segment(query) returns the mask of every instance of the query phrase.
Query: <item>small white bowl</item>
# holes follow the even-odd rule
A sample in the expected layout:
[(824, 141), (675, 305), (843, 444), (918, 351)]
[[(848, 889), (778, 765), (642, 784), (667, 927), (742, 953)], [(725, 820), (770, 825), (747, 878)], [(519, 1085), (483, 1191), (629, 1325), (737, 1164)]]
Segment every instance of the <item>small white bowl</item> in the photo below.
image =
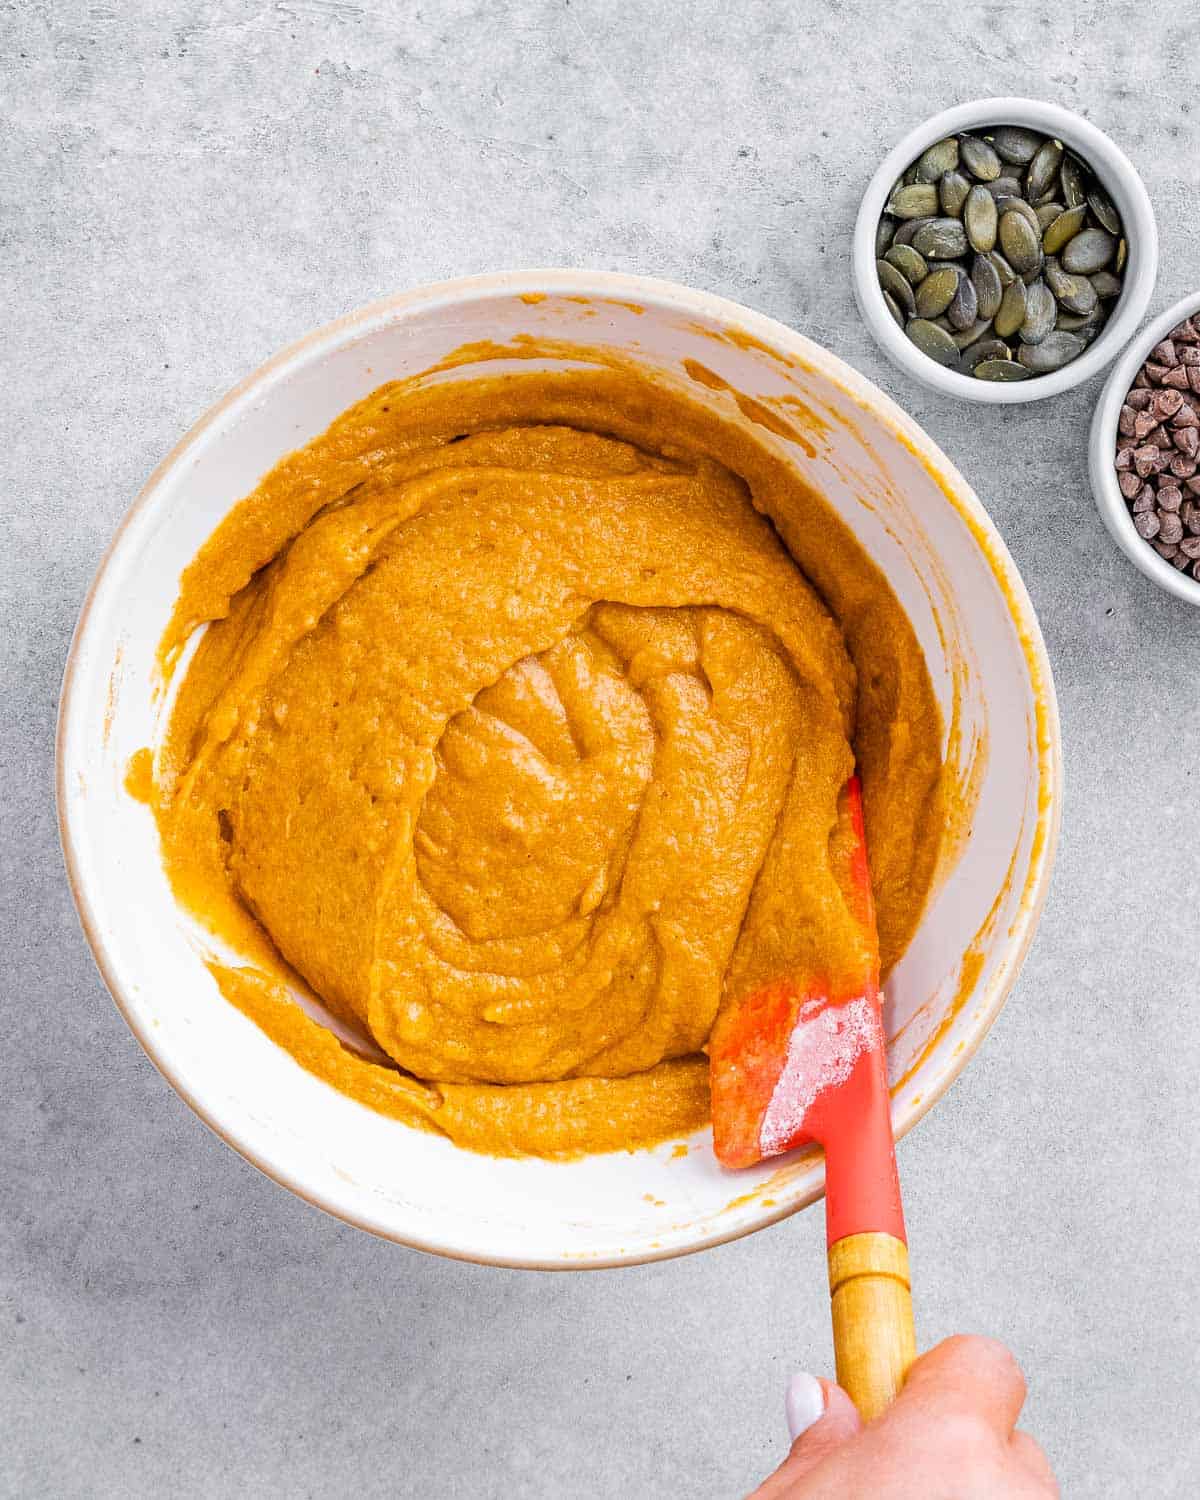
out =
[(1114, 461), (1119, 415), (1126, 393), (1151, 350), (1180, 322), (1200, 312), (1200, 293), (1192, 293), (1155, 318), (1130, 345), (1109, 375), (1095, 410), (1089, 436), (1089, 468), (1094, 499), (1105, 525), (1120, 548), (1141, 572), (1169, 593), (1200, 607), (1200, 581), (1172, 566), (1138, 535), (1119, 487)]
[[(1103, 132), (1083, 118), (1059, 106), (1031, 99), (1000, 97), (965, 103), (941, 112), (907, 134), (883, 161), (867, 188), (857, 217), (852, 256), (854, 290), (861, 314), (881, 348), (896, 366), (934, 390), (985, 404), (1013, 404), (1045, 399), (1075, 386), (1095, 374), (1114, 358), (1145, 316), (1157, 274), (1158, 240), (1155, 218), (1144, 184), (1128, 158)], [(989, 382), (942, 367), (915, 347), (889, 314), (876, 273), (875, 239), (877, 226), (894, 183), (928, 146), (952, 134), (1006, 124), (1033, 128), (1072, 147), (1093, 169), (1120, 213), (1129, 250), (1124, 285), (1114, 313), (1099, 338), (1077, 359), (1056, 372), (1013, 383)]]
[[(945, 1092), (982, 1041), (1013, 984), (1045, 900), (1059, 819), (1061, 758), (1053, 683), (1037, 620), (1011, 558), (981, 503), (930, 438), (877, 388), (804, 336), (718, 297), (643, 277), (561, 269), (473, 277), (403, 293), (318, 330), (270, 360), (209, 411), (157, 469), (121, 525), (85, 604), (66, 669), (58, 729), (58, 807), (68, 874), (87, 937), (114, 998), (150, 1058), (209, 1126), (277, 1181), (342, 1219), (414, 1247), (495, 1264), (548, 1268), (636, 1263), (696, 1250), (762, 1227), (816, 1199), (823, 1185), (822, 1160), (811, 1151), (731, 1175), (716, 1165), (707, 1128), (686, 1141), (569, 1162), (487, 1159), (365, 1108), (311, 1076), (222, 998), (203, 960), (212, 942), (177, 905), (165, 873), (152, 816), (124, 787), (129, 755), (160, 740), (167, 710), (155, 652), (175, 604), (180, 574), (216, 526), (269, 468), (382, 383), (429, 369), (466, 344), (478, 347), (477, 363), (456, 365), (453, 380), (533, 367), (529, 338), (550, 341), (539, 365), (606, 359), (614, 350), (636, 359), (648, 377), (686, 386), (694, 399), (768, 443), (829, 500), (891, 582), (917, 631), (947, 723), (946, 753), (978, 794), (969, 838), (959, 844), (913, 943), (888, 980), (886, 1010), (895, 1133), (902, 1136)], [(806, 431), (791, 438), (764, 433), (761, 402), (806, 413)], [(964, 1141), (967, 1156), (1003, 1145)], [(733, 392), (754, 395), (743, 411)]]

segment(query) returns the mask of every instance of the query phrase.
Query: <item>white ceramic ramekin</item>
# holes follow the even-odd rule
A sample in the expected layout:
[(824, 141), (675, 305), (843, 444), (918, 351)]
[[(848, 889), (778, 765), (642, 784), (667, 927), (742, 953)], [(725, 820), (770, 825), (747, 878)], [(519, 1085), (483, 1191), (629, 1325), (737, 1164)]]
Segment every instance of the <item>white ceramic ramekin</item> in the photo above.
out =
[[(164, 709), (155, 679), (155, 651), (175, 600), (180, 573), (223, 516), (281, 456), (320, 433), (342, 410), (386, 381), (423, 371), (465, 344), (490, 341), (480, 363), (442, 373), (447, 379), (506, 369), (506, 346), (530, 369), (530, 346), (518, 337), (571, 341), (559, 355), (586, 360), (588, 348), (623, 351), (735, 423), (747, 423), (826, 495), (890, 578), (920, 637), (947, 722), (947, 755), (979, 789), (974, 824), (887, 989), (895, 1130), (907, 1131), (956, 1078), (998, 1014), (1032, 937), (1048, 882), (1060, 806), (1060, 749), (1052, 680), (1036, 618), (1010, 557), (978, 499), (922, 430), (875, 388), (823, 349), (777, 323), (717, 297), (644, 278), (580, 271), (535, 271), (468, 278), (399, 295), (319, 330), (269, 361), (207, 413), (154, 473), (120, 527), (84, 606), (66, 672), (58, 730), (59, 819), (72, 889), (99, 966), (132, 1031), (170, 1082), (217, 1133), (280, 1183), (343, 1219), (411, 1246), (484, 1262), (551, 1269), (645, 1261), (711, 1246), (777, 1220), (820, 1195), (823, 1166), (813, 1153), (732, 1175), (716, 1166), (707, 1129), (684, 1142), (564, 1163), (483, 1158), (371, 1112), (311, 1077), (222, 999), (201, 959), (207, 941), (172, 900), (150, 814), (123, 789), (128, 756), (162, 735)], [(764, 406), (782, 399), (797, 440), (762, 426)]]
[[(871, 180), (861, 204), (854, 233), (852, 272), (856, 301), (871, 332), (893, 364), (922, 383), (943, 393), (986, 404), (1013, 404), (1045, 399), (1080, 384), (1108, 364), (1132, 335), (1146, 312), (1157, 275), (1158, 239), (1155, 218), (1144, 184), (1126, 155), (1092, 123), (1058, 105), (1022, 98), (990, 98), (959, 105), (941, 112), (909, 132), (887, 156)], [(1012, 383), (990, 382), (940, 366), (913, 345), (888, 312), (876, 273), (875, 232), (894, 183), (927, 147), (949, 135), (1003, 124), (1025, 126), (1042, 132), (1073, 148), (1094, 170), (1120, 212), (1129, 249), (1123, 291), (1104, 331), (1078, 359), (1050, 374)]]
[(1102, 519), (1118, 546), (1141, 572), (1169, 593), (1200, 607), (1200, 580), (1178, 571), (1137, 534), (1128, 507), (1120, 491), (1114, 461), (1119, 415), (1125, 396), (1150, 351), (1185, 319), (1200, 312), (1200, 293), (1194, 293), (1170, 307), (1150, 323), (1127, 348), (1107, 379), (1094, 413), (1089, 440), (1089, 468), (1094, 499)]

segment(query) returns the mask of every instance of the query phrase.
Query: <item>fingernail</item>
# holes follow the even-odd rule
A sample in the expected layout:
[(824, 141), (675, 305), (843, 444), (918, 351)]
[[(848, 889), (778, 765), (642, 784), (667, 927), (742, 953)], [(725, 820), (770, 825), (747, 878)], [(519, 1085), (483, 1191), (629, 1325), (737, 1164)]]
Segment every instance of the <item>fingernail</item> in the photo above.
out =
[(825, 1405), (824, 1391), (820, 1381), (809, 1373), (797, 1372), (790, 1379), (785, 1400), (786, 1416), (790, 1437), (794, 1441), (824, 1416)]

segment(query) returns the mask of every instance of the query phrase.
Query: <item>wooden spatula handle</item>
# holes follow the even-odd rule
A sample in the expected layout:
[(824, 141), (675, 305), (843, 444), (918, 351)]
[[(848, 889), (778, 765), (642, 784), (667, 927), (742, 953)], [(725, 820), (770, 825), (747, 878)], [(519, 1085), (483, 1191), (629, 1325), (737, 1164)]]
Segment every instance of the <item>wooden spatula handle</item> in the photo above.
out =
[(882, 1413), (900, 1391), (916, 1354), (908, 1255), (905, 1242), (888, 1233), (872, 1232), (848, 1235), (829, 1246), (828, 1260), (837, 1379), (853, 1400), (864, 1422), (869, 1422)]

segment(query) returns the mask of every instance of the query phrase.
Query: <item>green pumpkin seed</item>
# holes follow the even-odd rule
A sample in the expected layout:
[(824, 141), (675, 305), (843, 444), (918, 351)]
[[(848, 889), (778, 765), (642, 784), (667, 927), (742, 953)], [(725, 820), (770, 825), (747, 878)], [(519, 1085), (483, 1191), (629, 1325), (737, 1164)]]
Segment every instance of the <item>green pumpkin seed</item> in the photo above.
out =
[(1016, 279), (1006, 288), (994, 320), (995, 331), (998, 336), (1006, 339), (1016, 334), (1024, 322), (1027, 299), (1027, 289), (1022, 281)]
[(968, 241), (974, 250), (981, 253), (991, 250), (996, 243), (998, 219), (997, 205), (985, 187), (977, 185), (968, 192), (962, 211), (964, 226)]
[(1063, 195), (1068, 207), (1073, 208), (1086, 204), (1087, 192), (1087, 173), (1082, 164), (1074, 157), (1068, 154), (1062, 160), (1060, 171), (1060, 179)]
[(997, 211), (999, 215), (1012, 211), (1020, 214), (1041, 239), (1041, 230), (1036, 210), (1023, 198), (1010, 196), (1001, 196), (996, 199)]
[(1078, 205), (1065, 211), (1056, 217), (1045, 230), (1042, 241), (1045, 254), (1056, 254), (1082, 230), (1087, 214), (1086, 205)]
[(928, 267), (923, 257), (909, 245), (893, 245), (887, 251), (883, 258), (897, 269), (913, 287), (919, 284), (928, 273)]
[(963, 357), (964, 365), (968, 371), (972, 371), (982, 362), (989, 360), (1011, 361), (1012, 356), (1010, 348), (1003, 340), (993, 338), (983, 340), (970, 347)]
[(997, 154), (1003, 162), (1013, 165), (1027, 165), (1033, 158), (1045, 139), (1041, 134), (1025, 127), (1013, 126), (999, 126), (991, 134), (991, 142)]
[(926, 225), (914, 235), (912, 242), (914, 248), (927, 259), (946, 260), (966, 255), (968, 247), (966, 235), (962, 225), (956, 218), (936, 218)]
[(1127, 244), (1126, 239), (1122, 237), (1119, 242), (1117, 252), (1114, 268), (1117, 275), (1123, 274), (1127, 258)]
[(938, 142), (926, 149), (916, 162), (914, 182), (928, 184), (937, 183), (944, 174), (955, 171), (960, 156), (957, 138), (949, 137)]
[(1031, 372), (1022, 365), (1013, 361), (995, 358), (982, 361), (974, 367), (973, 374), (978, 378), (986, 380), (1007, 382), (1023, 380), (1029, 378)]
[(1105, 269), (1092, 275), (1089, 279), (1098, 296), (1102, 300), (1108, 300), (1119, 296), (1122, 290), (1122, 282), (1117, 276)]
[(1004, 197), (1020, 197), (1023, 191), (1022, 185), (1018, 179), (1006, 175), (983, 184), (992, 196), (997, 199)]
[(959, 171), (949, 171), (943, 175), (939, 182), (939, 200), (943, 214), (953, 217), (959, 217), (962, 213), (964, 204), (972, 187), (966, 178)]
[(1095, 187), (1088, 193), (1087, 204), (1099, 224), (1111, 233), (1119, 236), (1121, 232), (1121, 221), (1116, 209), (1108, 195), (1101, 188)]
[(1000, 280), (1002, 288), (1006, 288), (1017, 278), (1016, 273), (1002, 254), (997, 250), (992, 250), (988, 256), (996, 270)]
[(902, 331), (905, 327), (906, 318), (902, 309), (893, 296), (888, 292), (884, 290), (883, 299), (889, 312)]
[(902, 186), (906, 186), (911, 185), (917, 181), (917, 166), (915, 162), (906, 169), (897, 183), (897, 189)]
[(978, 315), (977, 295), (971, 279), (960, 272), (955, 295), (947, 310), (947, 316), (953, 328), (960, 332), (966, 331), (976, 323)]
[(1074, 314), (1066, 311), (1060, 307), (1056, 315), (1055, 326), (1056, 330), (1078, 333), (1085, 336), (1089, 330), (1096, 326), (1099, 320), (1097, 312), (1085, 315)]
[(1032, 226), (1029, 219), (1015, 209), (1011, 208), (1001, 214), (999, 219), (998, 236), (1002, 251), (1014, 270), (1021, 274), (1038, 270), (1042, 261), (1042, 250), (1035, 220)]
[(939, 203), (937, 187), (932, 184), (915, 183), (902, 187), (894, 193), (886, 206), (885, 212), (900, 219), (910, 219), (936, 215)]
[(930, 320), (934, 326), (953, 336), (955, 331), (948, 318), (944, 314), (936, 317)]
[(1058, 308), (1054, 296), (1047, 285), (1039, 278), (1026, 288), (1026, 313), (1018, 334), (1022, 341), (1029, 344), (1039, 344), (1054, 330)]
[(891, 295), (910, 317), (916, 313), (916, 306), (913, 289), (907, 280), (896, 267), (886, 260), (876, 261), (878, 277), (882, 289)]
[(1113, 258), (1117, 248), (1117, 240), (1104, 229), (1086, 229), (1075, 235), (1063, 249), (1060, 258), (1064, 269), (1073, 274), (1089, 275), (1106, 267)]
[(1060, 368), (1081, 354), (1086, 347), (1086, 341), (1078, 334), (1057, 330), (1049, 334), (1039, 345), (1022, 344), (1017, 353), (1017, 359), (1027, 369), (1036, 374), (1048, 373)]
[(978, 181), (991, 181), (1001, 176), (1001, 161), (994, 148), (982, 138), (967, 135), (962, 138), (960, 144), (960, 159), (970, 174)]
[(882, 257), (891, 244), (896, 228), (896, 220), (885, 214), (880, 220), (876, 228), (875, 241), (875, 254), (877, 259)]
[(1072, 275), (1064, 270), (1056, 257), (1047, 257), (1043, 269), (1044, 280), (1065, 312), (1088, 316), (1095, 310), (1098, 299), (1096, 289), (1086, 277)]
[(990, 319), (977, 319), (971, 326), (963, 330), (955, 330), (951, 335), (957, 348), (961, 351), (965, 351), (992, 331), (992, 323)]
[(1055, 199), (1050, 199), (1037, 207), (1035, 211), (1040, 230), (1044, 232), (1065, 209), (1065, 205)]
[(929, 216), (901, 222), (895, 232), (892, 243), (899, 245), (911, 245), (914, 236), (921, 228), (934, 221)]
[(910, 321), (906, 329), (907, 337), (924, 353), (942, 365), (953, 365), (958, 362), (959, 353), (950, 334), (939, 328), (930, 321), (918, 318)]
[(994, 317), (999, 308), (1003, 293), (1003, 288), (997, 268), (991, 258), (986, 255), (977, 255), (972, 266), (971, 278), (976, 290), (978, 317), (989, 319)]
[(965, 279), (959, 269), (953, 266), (940, 266), (929, 273), (916, 289), (915, 310), (919, 317), (931, 320), (947, 312), (957, 292), (960, 279)]
[(1031, 200), (1037, 200), (1050, 190), (1059, 174), (1064, 155), (1062, 146), (1052, 140), (1046, 140), (1038, 150), (1030, 163), (1025, 175), (1026, 196)]

